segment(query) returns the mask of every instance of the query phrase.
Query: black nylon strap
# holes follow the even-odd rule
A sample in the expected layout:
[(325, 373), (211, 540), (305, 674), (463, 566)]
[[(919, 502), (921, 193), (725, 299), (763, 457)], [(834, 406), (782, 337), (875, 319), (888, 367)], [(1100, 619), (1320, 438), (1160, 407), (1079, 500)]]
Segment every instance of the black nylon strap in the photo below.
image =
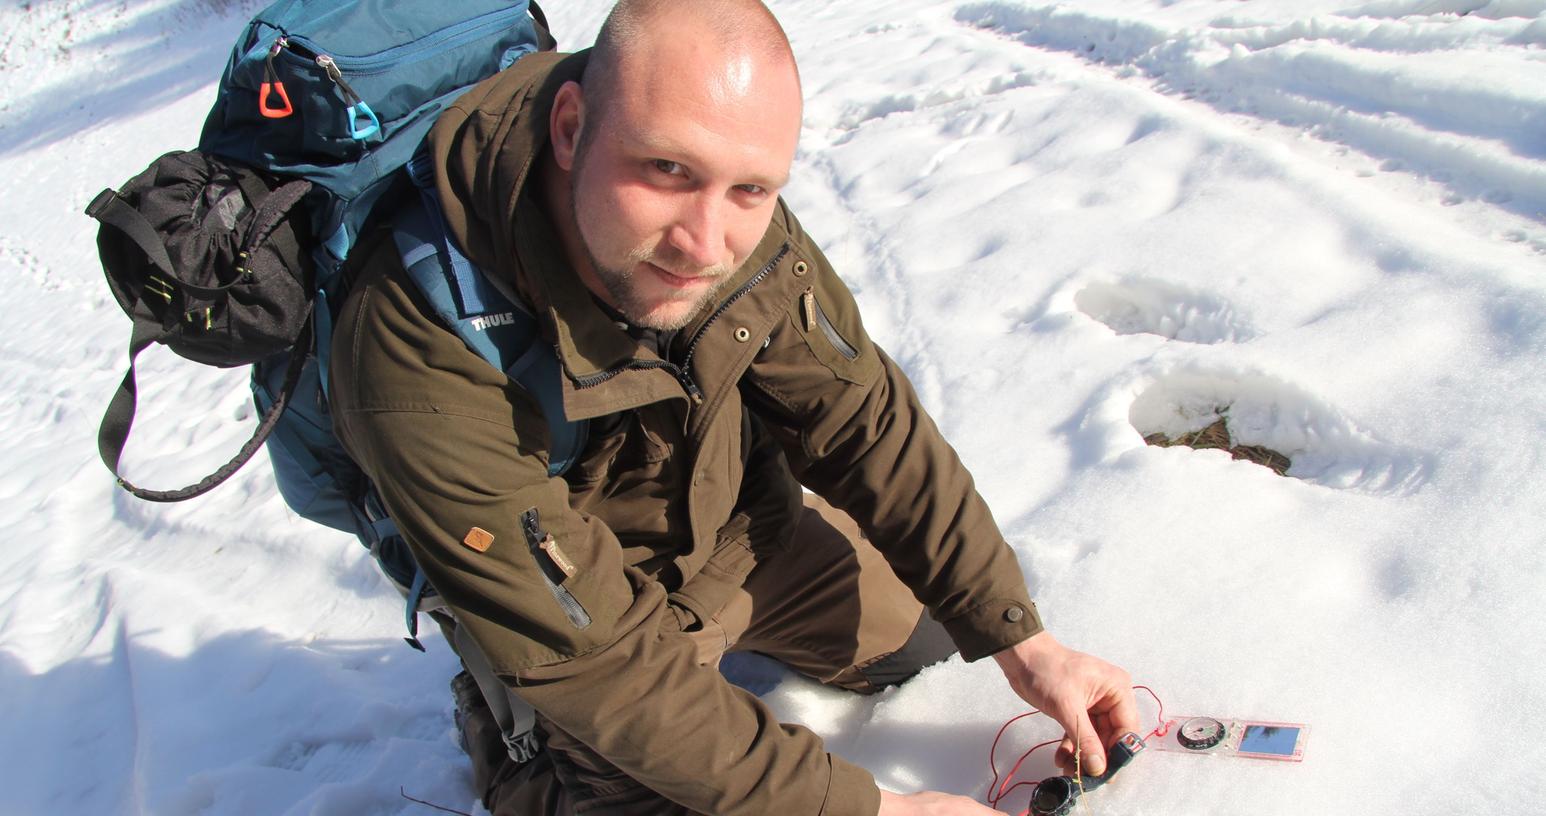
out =
[(205, 287), (189, 283), (176, 274), (164, 245), (149, 222), (114, 190), (104, 189), (87, 207), (86, 214), (106, 224), (115, 227), (131, 238), (154, 264), (175, 284), (183, 289), (204, 299), (214, 299), (242, 279), (237, 275), (230, 281), (215, 287)]
[(249, 254), (266, 242), (274, 249), (275, 255), (289, 266), (291, 275), (304, 287), (310, 287), (310, 277), (304, 273), (307, 257), (295, 232), (293, 220), (284, 217), (312, 188), (312, 182), (302, 179), (293, 180), (270, 192), (252, 174), (239, 177), (239, 184), (250, 202), (262, 198), (263, 202), (255, 214), (242, 248), (243, 253)]
[(281, 219), (312, 189), (312, 182), (302, 179), (293, 180), (269, 192), (253, 175), (244, 175), (238, 181), (249, 202), (261, 200), (247, 234), (242, 249), (249, 253), (269, 239), (272, 234), (288, 234), (288, 245), (281, 245), (279, 254), (281, 258), (299, 257), (300, 253), (289, 230), (281, 229), (276, 233), (276, 228), (289, 226)]
[(556, 49), (557, 43), (551, 33), (548, 21), (545, 14), (535, 1), (531, 0), (529, 4), (529, 11), (537, 25), (538, 44), (539, 50), (547, 51)]
[(135, 376), (135, 361), (139, 353), (164, 336), (165, 332), (145, 311), (142, 304), (137, 303), (132, 318), (132, 330), (129, 348), (130, 364), (125, 376), (110, 402), (99, 430), (99, 452), (108, 468), (117, 476), (119, 461), (132, 424), (137, 402), (137, 386)]
[(152, 322), (136, 319), (130, 345), (130, 366), (118, 391), (110, 402), (99, 433), (99, 453), (121, 487), (141, 499), (159, 502), (176, 502), (202, 495), (225, 481), (246, 463), (269, 436), (292, 396), (311, 347), (312, 323), (308, 318), (292, 350), (284, 382), (271, 407), (264, 415), (253, 435), (229, 461), (195, 484), (174, 490), (148, 490), (134, 485), (119, 475), (119, 463), (133, 421), (136, 405), (136, 389), (134, 361), (138, 354), (160, 337), (160, 330)]

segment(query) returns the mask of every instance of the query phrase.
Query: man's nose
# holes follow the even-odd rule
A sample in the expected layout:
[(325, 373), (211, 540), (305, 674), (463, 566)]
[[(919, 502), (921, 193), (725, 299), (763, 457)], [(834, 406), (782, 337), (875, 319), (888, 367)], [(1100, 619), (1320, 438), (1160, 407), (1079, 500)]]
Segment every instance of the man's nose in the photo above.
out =
[(686, 202), (670, 232), (669, 239), (673, 247), (683, 254), (683, 259), (698, 269), (703, 269), (720, 264), (724, 259), (726, 244), (726, 226), (723, 200), (707, 191), (692, 196)]

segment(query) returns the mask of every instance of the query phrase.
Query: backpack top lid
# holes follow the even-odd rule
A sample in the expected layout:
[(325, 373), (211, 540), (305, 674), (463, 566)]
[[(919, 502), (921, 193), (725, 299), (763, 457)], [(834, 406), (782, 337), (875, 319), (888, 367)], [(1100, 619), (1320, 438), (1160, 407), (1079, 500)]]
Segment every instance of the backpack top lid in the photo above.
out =
[[(86, 211), (103, 222), (98, 244), (112, 293), (133, 321), (129, 369), (109, 405), (98, 437), (101, 457), (125, 489), (146, 500), (175, 501), (201, 494), (223, 481), (249, 459), (283, 417), (304, 375), (324, 383), (332, 300), (340, 300), (347, 282), (337, 274), (356, 237), (398, 179), (440, 113), (456, 96), (532, 51), (555, 47), (537, 4), (524, 0), (459, 0), (453, 3), (403, 2), (399, 0), (279, 0), (252, 18), (230, 56), (196, 152), (167, 154), (120, 190), (102, 190)], [(119, 476), (119, 461), (134, 419), (137, 396), (134, 359), (156, 341), (197, 362), (221, 366), (270, 361), (284, 369), (283, 380), (252, 437), (230, 461), (196, 484), (170, 491), (141, 489)]]
[(386, 0), (282, 0), (256, 14), (236, 44), (218, 86), (216, 101), (202, 129), (199, 150), (277, 174), (307, 178), (316, 186), (307, 203), (319, 243), (326, 253), (318, 256), (318, 275), (325, 284), (341, 263), (392, 175), (410, 159), (439, 114), (462, 92), (543, 45), (526, 0), (461, 0), (451, 3), (409, 3)]

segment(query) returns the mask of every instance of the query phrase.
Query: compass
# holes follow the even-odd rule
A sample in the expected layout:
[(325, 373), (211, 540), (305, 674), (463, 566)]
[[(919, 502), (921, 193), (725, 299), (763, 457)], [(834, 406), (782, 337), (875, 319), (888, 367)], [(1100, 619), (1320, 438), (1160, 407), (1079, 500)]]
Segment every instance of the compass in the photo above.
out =
[(1194, 717), (1181, 725), (1176, 738), (1179, 745), (1192, 750), (1205, 750), (1213, 747), (1222, 742), (1227, 734), (1227, 727), (1220, 721), (1210, 717)]

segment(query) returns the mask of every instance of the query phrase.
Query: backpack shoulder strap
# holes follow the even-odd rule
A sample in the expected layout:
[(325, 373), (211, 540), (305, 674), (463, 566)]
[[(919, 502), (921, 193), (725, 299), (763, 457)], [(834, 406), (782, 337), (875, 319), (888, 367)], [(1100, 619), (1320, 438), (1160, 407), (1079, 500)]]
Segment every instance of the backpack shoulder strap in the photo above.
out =
[(535, 0), (531, 0), (528, 4), (528, 10), (535, 23), (534, 27), (538, 38), (538, 49), (542, 51), (549, 51), (556, 50), (557, 44), (556, 40), (553, 36), (546, 16)]
[(548, 475), (561, 476), (575, 462), (587, 436), (587, 422), (566, 420), (562, 399), (562, 372), (555, 350), (541, 338), (538, 320), (523, 306), (505, 297), (449, 239), (434, 190), (420, 187), (421, 195), (406, 202), (394, 218), (392, 234), (405, 270), (443, 324), (450, 328), (470, 349), (515, 381), (538, 401), (547, 422), (551, 443)]

